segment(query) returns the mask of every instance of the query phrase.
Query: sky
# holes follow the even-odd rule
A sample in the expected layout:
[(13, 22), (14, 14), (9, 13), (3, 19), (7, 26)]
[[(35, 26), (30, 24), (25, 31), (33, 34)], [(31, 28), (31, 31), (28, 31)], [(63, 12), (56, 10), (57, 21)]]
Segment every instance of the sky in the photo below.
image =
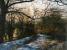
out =
[[(43, 12), (43, 10), (45, 10), (46, 7), (49, 5), (49, 7), (48, 8), (50, 8), (50, 7), (56, 7), (62, 9), (65, 13), (63, 13), (64, 15), (67, 16), (66, 12), (67, 12), (67, 5), (59, 6), (62, 5), (62, 3), (59, 3), (60, 5), (58, 5), (56, 2), (47, 1), (47, 0), (34, 0), (33, 2), (27, 3), (27, 2), (26, 3), (17, 4), (17, 5), (15, 5), (16, 8), (23, 8), (23, 12), (25, 12), (26, 14), (29, 14), (30, 16), (34, 16), (34, 11), (37, 9), (39, 12)], [(50, 2), (50, 5), (49, 5)], [(63, 10), (63, 9), (65, 9)], [(64, 0), (65, 1), (65, 0)], [(65, 11), (64, 11), (65, 10)]]
[[(33, 2), (25, 3), (18, 4), (17, 7), (22, 7), (27, 5), (28, 6), (32, 6), (32, 5), (37, 8), (44, 8), (45, 6), (43, 5), (46, 5), (50, 2), (52, 2), (50, 3), (54, 5), (52, 6), (62, 7), (63, 8), (67, 8), (67, 6), (66, 5), (62, 6), (60, 6), (55, 2), (53, 2), (45, 0), (34, 0)], [(58, 3), (61, 5), (62, 5), (62, 3)], [(65, 1), (66, 0), (64, 0), (64, 1)]]

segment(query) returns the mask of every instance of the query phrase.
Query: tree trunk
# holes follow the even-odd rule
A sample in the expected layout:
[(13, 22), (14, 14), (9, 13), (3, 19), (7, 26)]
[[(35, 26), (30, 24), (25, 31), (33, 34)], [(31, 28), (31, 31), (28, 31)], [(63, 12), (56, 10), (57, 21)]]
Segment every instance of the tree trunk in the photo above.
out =
[[(1, 14), (3, 15), (0, 15), (0, 36), (1, 40), (3, 40), (3, 37), (5, 33), (5, 14)], [(2, 41), (2, 42), (3, 42), (4, 41)]]
[(0, 37), (2, 42), (4, 42), (4, 39), (3, 38), (5, 34), (5, 27), (6, 15), (6, 11), (4, 11), (8, 9), (5, 9), (4, 5), (1, 9), (0, 20)]

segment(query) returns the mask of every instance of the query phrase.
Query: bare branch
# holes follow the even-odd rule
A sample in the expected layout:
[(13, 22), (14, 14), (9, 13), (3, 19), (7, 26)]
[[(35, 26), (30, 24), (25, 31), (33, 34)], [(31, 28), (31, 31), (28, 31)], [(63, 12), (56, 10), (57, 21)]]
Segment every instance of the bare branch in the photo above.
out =
[(9, 11), (6, 13), (15, 13), (22, 14), (33, 20), (35, 19), (31, 17), (22, 12), (14, 11)]
[(33, 0), (29, 1), (21, 1), (13, 3), (8, 6), (9, 7), (16, 4), (28, 2), (32, 2)]
[[(44, 11), (44, 15), (42, 16), (46, 16), (48, 9), (51, 4), (49, 2), (47, 6), (45, 9), (46, 10), (42, 10)], [(41, 19), (41, 17), (37, 18), (34, 19)]]
[[(67, 5), (67, 3), (65, 3), (61, 0), (60, 0), (62, 4)], [(67, 1), (66, 0), (66, 2), (67, 2)]]
[(63, 2), (62, 0), (57, 0), (59, 1), (55, 0), (54, 2), (61, 3), (64, 5), (67, 5), (67, 3), (64, 2), (67, 2), (67, 1)]
[(60, 2), (61, 3), (64, 4), (59, 6), (67, 5), (67, 0), (49, 0), (47, 1), (57, 2), (58, 6)]
[(45, 9), (44, 12), (45, 10), (44, 16), (45, 16), (47, 12), (50, 5), (50, 2)]
[(6, 5), (10, 4), (9, 3), (9, 0), (7, 0), (7, 4)]

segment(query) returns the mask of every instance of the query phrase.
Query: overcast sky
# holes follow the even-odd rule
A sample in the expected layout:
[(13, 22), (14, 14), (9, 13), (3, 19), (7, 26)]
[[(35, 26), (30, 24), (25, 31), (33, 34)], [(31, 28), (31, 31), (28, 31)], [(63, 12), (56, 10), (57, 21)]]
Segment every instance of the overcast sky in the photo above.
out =
[[(67, 12), (67, 5), (59, 6), (62, 5), (62, 3), (58, 3), (61, 4), (59, 5), (55, 2), (53, 2), (45, 0), (34, 0), (33, 2), (27, 3), (23, 3), (15, 5), (16, 8), (21, 8), (28, 9), (23, 11), (25, 12), (26, 11), (27, 12), (32, 14), (30, 15), (34, 15), (34, 9), (38, 9), (40, 12), (43, 8), (44, 10), (48, 5), (50, 2), (50, 6), (48, 7), (57, 7), (61, 9), (62, 9), (66, 10), (64, 11)], [(66, 13), (65, 15), (67, 15)], [(66, 0), (64, 0), (64, 1), (65, 1)], [(29, 12), (29, 10), (30, 10), (30, 11)]]

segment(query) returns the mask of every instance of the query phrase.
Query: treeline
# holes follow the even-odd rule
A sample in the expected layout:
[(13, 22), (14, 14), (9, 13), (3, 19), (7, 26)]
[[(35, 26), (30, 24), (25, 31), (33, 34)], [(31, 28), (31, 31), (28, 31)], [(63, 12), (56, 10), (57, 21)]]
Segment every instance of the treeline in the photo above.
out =
[(51, 38), (54, 39), (61, 40), (65, 40), (65, 34), (66, 36), (65, 31), (66, 33), (65, 29), (66, 25), (65, 27), (66, 23), (63, 18), (62, 20), (62, 16), (63, 17), (61, 13), (61, 12), (62, 11), (56, 8), (52, 8), (49, 10), (50, 12), (46, 14), (46, 15), (41, 18), (41, 22), (37, 25), (40, 25), (37, 27), (40, 27), (41, 31), (40, 32), (44, 34), (46, 34), (52, 36)]
[[(61, 12), (56, 9), (52, 9), (54, 8), (50, 9), (50, 13), (46, 13), (48, 14), (46, 15), (42, 17), (41, 16), (41, 20), (39, 23), (38, 21), (36, 25), (35, 22), (35, 20), (33, 21), (34, 20), (25, 22), (24, 23), (23, 19), (18, 21), (19, 22), (15, 22), (15, 18), (12, 18), (11, 21), (6, 21), (5, 28), (5, 34), (1, 34), (4, 36), (2, 36), (4, 40), (1, 40), (1, 37), (0, 40), (0, 41), (4, 42), (5, 41), (10, 41), (23, 38), (29, 36), (34, 36), (32, 35), (36, 36), (38, 33), (50, 35), (52, 36), (52, 39), (64, 40), (65, 38), (65, 23), (63, 19), (61, 19), (62, 15), (59, 13)], [(37, 20), (37, 19), (36, 18), (36, 20)]]

